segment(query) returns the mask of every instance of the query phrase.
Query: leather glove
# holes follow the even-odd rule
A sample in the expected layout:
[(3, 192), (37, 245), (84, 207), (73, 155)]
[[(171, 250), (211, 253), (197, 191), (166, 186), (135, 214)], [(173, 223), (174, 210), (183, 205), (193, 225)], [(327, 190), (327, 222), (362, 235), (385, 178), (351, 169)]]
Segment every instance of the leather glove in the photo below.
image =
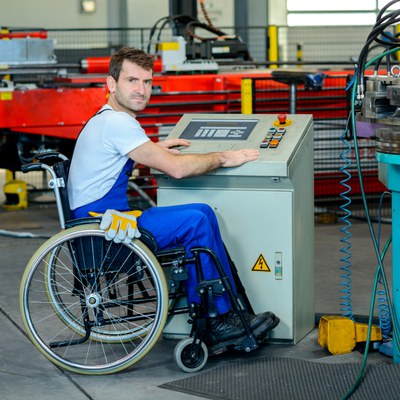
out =
[(101, 214), (93, 212), (89, 212), (90, 215), (95, 217), (102, 216), (100, 225), (100, 229), (105, 230), (106, 234), (105, 236), (106, 240), (112, 240), (116, 243), (123, 243), (127, 244), (131, 243), (133, 238), (139, 238), (141, 235), (137, 227), (137, 222), (136, 218), (140, 216), (142, 212), (138, 210), (124, 212), (120, 212), (109, 208), (104, 214)]

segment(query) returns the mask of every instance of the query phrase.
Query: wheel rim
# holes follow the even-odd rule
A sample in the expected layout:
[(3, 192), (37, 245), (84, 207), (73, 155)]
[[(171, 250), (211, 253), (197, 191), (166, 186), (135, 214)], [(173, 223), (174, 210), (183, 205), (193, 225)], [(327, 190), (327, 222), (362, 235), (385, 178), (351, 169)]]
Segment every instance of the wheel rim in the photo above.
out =
[(182, 351), (181, 360), (184, 366), (192, 370), (197, 368), (204, 362), (205, 356), (204, 352), (201, 346), (200, 345), (191, 343), (186, 346)]
[[(95, 229), (89, 230), (81, 227), (72, 229), (45, 243), (32, 258), (26, 270), (21, 285), (21, 309), (23, 322), (32, 341), (47, 358), (64, 368), (77, 372), (92, 374), (112, 373), (131, 365), (148, 352), (159, 336), (165, 323), (168, 300), (166, 287), (161, 268), (154, 257), (142, 243), (136, 242), (132, 245), (123, 247), (126, 254), (117, 267), (104, 267), (103, 253), (98, 263), (98, 250), (93, 243), (103, 242), (104, 232)], [(93, 247), (84, 256), (92, 255), (96, 266), (90, 270), (76, 270), (80, 260), (70, 250), (71, 242), (79, 242), (84, 236)], [(140, 262), (145, 273), (140, 274), (126, 262), (133, 257)], [(85, 326), (91, 325), (89, 339), (80, 344), (72, 344), (85, 337)]]

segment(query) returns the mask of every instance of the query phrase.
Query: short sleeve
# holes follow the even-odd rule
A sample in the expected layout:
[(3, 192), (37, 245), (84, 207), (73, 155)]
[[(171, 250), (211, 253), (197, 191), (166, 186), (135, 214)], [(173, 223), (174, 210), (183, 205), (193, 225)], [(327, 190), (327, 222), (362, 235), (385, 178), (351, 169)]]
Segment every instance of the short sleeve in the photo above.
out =
[(104, 132), (106, 136), (103, 136), (104, 144), (110, 147), (110, 150), (115, 149), (120, 155), (126, 155), (139, 146), (149, 141), (149, 139), (144, 130), (140, 125), (138, 121), (124, 112), (111, 113), (107, 118)]

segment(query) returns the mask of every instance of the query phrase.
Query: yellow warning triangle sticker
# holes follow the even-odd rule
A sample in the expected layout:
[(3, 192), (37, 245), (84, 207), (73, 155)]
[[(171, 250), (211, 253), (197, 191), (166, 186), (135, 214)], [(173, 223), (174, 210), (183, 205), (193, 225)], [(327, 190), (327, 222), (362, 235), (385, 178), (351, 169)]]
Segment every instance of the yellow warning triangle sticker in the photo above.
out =
[(252, 271), (271, 272), (271, 270), (268, 265), (265, 259), (262, 254), (260, 254), (252, 269)]

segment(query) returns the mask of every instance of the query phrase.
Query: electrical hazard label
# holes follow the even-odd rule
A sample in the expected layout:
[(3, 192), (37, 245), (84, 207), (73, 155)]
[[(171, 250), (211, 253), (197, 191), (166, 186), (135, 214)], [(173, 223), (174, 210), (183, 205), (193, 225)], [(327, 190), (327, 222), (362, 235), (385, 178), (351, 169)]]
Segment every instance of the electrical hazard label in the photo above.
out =
[(252, 271), (269, 272), (271, 272), (271, 270), (268, 265), (265, 259), (262, 254), (260, 254), (252, 269)]

